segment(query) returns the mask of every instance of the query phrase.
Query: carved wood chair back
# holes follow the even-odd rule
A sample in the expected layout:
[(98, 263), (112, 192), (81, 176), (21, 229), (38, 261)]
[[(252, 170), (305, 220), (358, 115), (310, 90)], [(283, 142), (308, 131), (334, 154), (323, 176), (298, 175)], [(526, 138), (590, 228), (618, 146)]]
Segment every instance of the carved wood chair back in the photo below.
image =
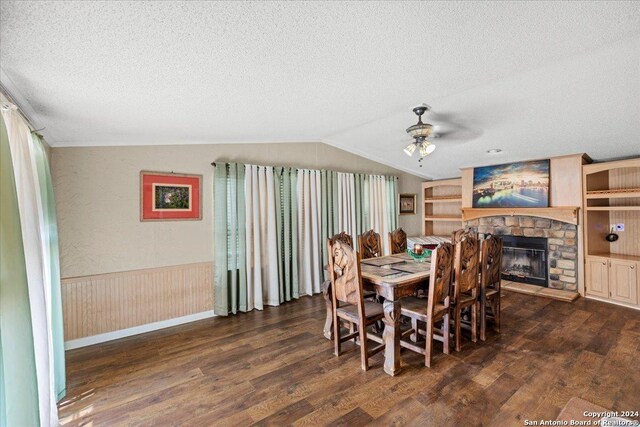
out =
[(481, 244), (481, 253), (480, 257), (481, 261), (480, 267), (481, 281), (481, 287), (500, 290), (502, 253), (502, 239), (493, 235), (491, 235), (484, 239)]
[(477, 239), (471, 235), (467, 235), (463, 240), (456, 244), (454, 268), (454, 272), (455, 300), (457, 301), (462, 293), (470, 293), (475, 296), (478, 288), (479, 258), (479, 243)]
[(353, 248), (353, 241), (352, 236), (347, 233), (344, 231), (341, 232), (329, 238), (329, 245), (331, 246), (337, 241), (339, 241), (348, 245)]
[(477, 234), (472, 231), (473, 230), (465, 226), (465, 228), (457, 230), (452, 233), (451, 242), (454, 245), (456, 245), (468, 236), (472, 236), (473, 237), (478, 238)]
[(372, 229), (358, 236), (359, 252), (362, 259), (366, 259), (371, 258), (378, 257), (382, 256), (382, 245), (381, 236)]
[(448, 308), (450, 300), (450, 287), (452, 282), (453, 274), (454, 245), (448, 243), (441, 243), (433, 252), (431, 262), (430, 281), (428, 295), (428, 313), (432, 312), (435, 305), (441, 304)]
[(389, 233), (389, 238), (390, 250), (391, 254), (395, 254), (402, 253), (406, 252), (407, 248), (407, 235), (401, 227)]
[(336, 240), (332, 245), (328, 241), (329, 264), (329, 273), (333, 290), (333, 295), (335, 299), (334, 303), (342, 302), (350, 304), (357, 305), (361, 308), (363, 304), (363, 296), (362, 283), (360, 279), (360, 265), (357, 254), (351, 246), (343, 242)]

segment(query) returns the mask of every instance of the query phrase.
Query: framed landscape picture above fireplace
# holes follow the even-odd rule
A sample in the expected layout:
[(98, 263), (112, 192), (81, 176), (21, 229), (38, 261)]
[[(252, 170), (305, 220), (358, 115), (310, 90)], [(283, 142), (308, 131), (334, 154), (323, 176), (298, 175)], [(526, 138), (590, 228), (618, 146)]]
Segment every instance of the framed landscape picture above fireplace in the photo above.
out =
[(141, 206), (141, 221), (166, 220), (201, 220), (201, 187), (202, 175), (195, 175), (141, 171), (140, 176)]
[(549, 207), (549, 178), (550, 160), (546, 159), (474, 168), (473, 185), (473, 208), (520, 208), (525, 207), (530, 208)]

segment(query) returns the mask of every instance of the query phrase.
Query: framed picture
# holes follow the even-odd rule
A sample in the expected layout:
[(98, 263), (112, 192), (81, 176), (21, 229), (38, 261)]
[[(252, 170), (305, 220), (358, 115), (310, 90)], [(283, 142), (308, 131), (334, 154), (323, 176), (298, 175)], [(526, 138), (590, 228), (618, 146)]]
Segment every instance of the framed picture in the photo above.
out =
[(550, 160), (542, 160), (521, 162), (492, 166), (474, 168), (473, 185), (473, 208), (512, 207), (549, 207)]
[(416, 194), (399, 194), (398, 211), (400, 215), (416, 214)]
[(202, 175), (196, 175), (141, 171), (140, 176), (140, 221), (190, 220), (202, 220), (201, 208)]

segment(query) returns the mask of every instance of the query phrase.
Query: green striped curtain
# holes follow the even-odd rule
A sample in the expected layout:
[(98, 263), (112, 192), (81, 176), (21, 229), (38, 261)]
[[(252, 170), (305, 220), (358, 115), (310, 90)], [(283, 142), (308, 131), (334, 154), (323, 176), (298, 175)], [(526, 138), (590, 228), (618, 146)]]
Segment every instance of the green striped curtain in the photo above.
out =
[(4, 120), (0, 117), (0, 227), (0, 271), (0, 426), (35, 426), (40, 424), (39, 413), (39, 404), (30, 307), (27, 279), (16, 188), (7, 132)]
[(65, 362), (62, 305), (60, 275), (59, 255), (57, 222), (52, 182), (48, 159), (44, 144), (39, 135), (32, 133), (32, 140), (35, 146), (36, 163), (42, 203), (45, 229), (48, 231), (50, 258), (51, 290), (51, 320), (53, 351), (55, 388), (56, 400), (60, 400), (65, 394)]
[(274, 169), (274, 177), (276, 200), (276, 223), (278, 239), (280, 303), (299, 298), (298, 256), (297, 221), (298, 210), (297, 203), (297, 169), (279, 167)]
[(245, 189), (244, 185), (245, 171), (245, 166), (241, 164), (231, 163), (227, 164), (219, 164), (215, 167), (214, 178), (214, 311), (217, 315), (226, 316), (230, 312), (234, 314), (240, 311), (247, 311), (247, 289), (245, 223)]
[(328, 265), (328, 258), (326, 244), (328, 238), (340, 232), (338, 229), (338, 176), (336, 171), (320, 170), (321, 188), (321, 236), (320, 236), (322, 259), (322, 265)]
[(389, 214), (388, 217), (388, 228), (390, 232), (396, 229), (398, 225), (398, 197), (397, 178), (393, 176), (385, 176), (385, 184), (387, 204)]

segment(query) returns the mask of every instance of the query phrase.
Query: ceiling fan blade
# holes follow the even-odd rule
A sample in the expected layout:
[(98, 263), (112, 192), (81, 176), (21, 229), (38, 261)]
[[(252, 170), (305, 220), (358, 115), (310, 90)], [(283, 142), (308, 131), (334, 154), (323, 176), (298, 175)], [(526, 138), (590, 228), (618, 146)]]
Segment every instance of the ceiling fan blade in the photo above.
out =
[(425, 118), (428, 122), (428, 120), (432, 120), (433, 122), (446, 123), (455, 123), (455, 115), (452, 113), (447, 113), (435, 112), (433, 110), (426, 112)]
[(477, 138), (482, 135), (482, 131), (477, 129), (472, 129), (464, 127), (457, 128), (459, 129), (454, 129), (438, 130), (432, 134), (432, 138), (436, 139), (440, 139), (453, 142), (464, 142), (472, 140)]

